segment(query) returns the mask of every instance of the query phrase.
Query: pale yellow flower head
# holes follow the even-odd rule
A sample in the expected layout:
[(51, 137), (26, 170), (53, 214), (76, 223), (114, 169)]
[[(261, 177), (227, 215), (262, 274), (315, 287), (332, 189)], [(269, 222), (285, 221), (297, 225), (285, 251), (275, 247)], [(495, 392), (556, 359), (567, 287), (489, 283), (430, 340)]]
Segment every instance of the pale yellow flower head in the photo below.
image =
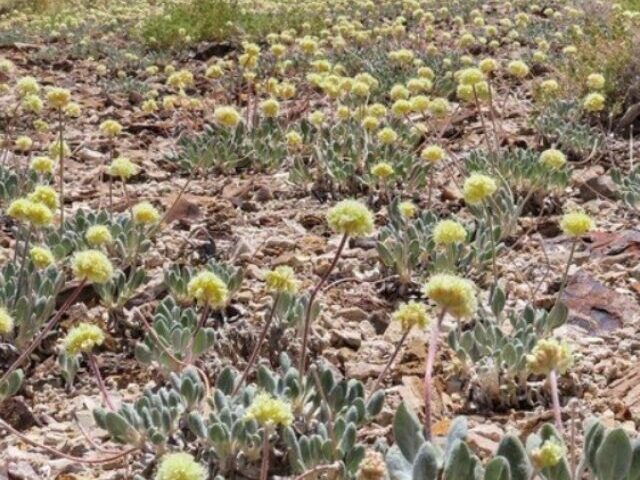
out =
[(233, 107), (229, 106), (220, 106), (215, 109), (213, 114), (214, 120), (217, 124), (226, 128), (236, 128), (241, 121), (241, 117), (237, 110)]
[(12, 333), (14, 328), (14, 321), (13, 319), (4, 306), (0, 306), (0, 335), (7, 335)]
[(353, 200), (343, 200), (327, 211), (327, 223), (334, 232), (353, 237), (365, 236), (371, 233), (374, 228), (374, 220), (373, 215), (369, 209), (359, 201)]
[(507, 69), (510, 75), (518, 79), (522, 79), (529, 75), (530, 70), (526, 63), (522, 61), (518, 60), (514, 60), (509, 63)]
[(256, 420), (260, 425), (279, 426), (277, 425), (288, 426), (293, 422), (293, 416), (290, 404), (266, 393), (258, 393), (246, 411), (246, 418)]
[(579, 237), (587, 233), (595, 227), (593, 220), (586, 213), (577, 211), (564, 214), (560, 222), (560, 226), (565, 235), (572, 237)]
[(96, 250), (84, 250), (76, 253), (72, 260), (72, 271), (77, 280), (85, 280), (92, 283), (101, 284), (108, 282), (113, 277), (113, 268), (111, 262), (103, 252)]
[(564, 154), (559, 150), (555, 149), (547, 149), (540, 154), (539, 161), (540, 163), (552, 169), (558, 170), (562, 168), (566, 163), (566, 158)]
[(475, 312), (477, 307), (477, 303), (474, 284), (470, 281), (452, 274), (441, 273), (433, 275), (426, 284), (422, 293), (455, 317), (467, 317), (472, 316)]
[(63, 109), (70, 102), (71, 94), (69, 90), (64, 88), (54, 87), (49, 89), (46, 94), (46, 98), (48, 102), (53, 108), (58, 109)]
[(461, 71), (458, 78), (460, 84), (464, 85), (473, 86), (485, 80), (485, 76), (483, 71), (477, 68), (468, 68)]
[(281, 293), (287, 293), (294, 294), (298, 289), (298, 284), (293, 269), (288, 266), (279, 266), (272, 270), (266, 273), (264, 278), (267, 289), (272, 292)]
[(548, 375), (553, 369), (562, 376), (571, 366), (573, 362), (570, 347), (565, 343), (561, 343), (557, 340), (553, 338), (539, 340), (529, 355), (527, 355), (527, 364), (530, 371), (536, 375)]
[(138, 167), (132, 162), (127, 158), (121, 156), (114, 159), (111, 163), (108, 170), (109, 175), (113, 176), (118, 177), (125, 180), (137, 174), (138, 172)]
[(417, 211), (417, 207), (413, 202), (409, 201), (402, 201), (398, 206), (400, 213), (404, 219), (408, 219), (412, 218), (416, 215)]
[(40, 91), (40, 87), (37, 81), (34, 77), (26, 76), (19, 79), (16, 84), (16, 91), (19, 97), (23, 97), (32, 94), (36, 94)]
[(30, 222), (33, 226), (38, 227), (42, 227), (47, 226), (52, 223), (53, 217), (53, 212), (48, 206), (43, 203), (39, 202), (35, 202), (31, 200), (28, 200), (25, 213), (26, 220)]
[(494, 179), (485, 175), (477, 173), (472, 173), (465, 181), (463, 187), (463, 194), (466, 203), (472, 205), (479, 204), (494, 194), (497, 189), (497, 185)]
[(115, 138), (121, 133), (122, 129), (122, 125), (118, 122), (111, 119), (109, 119), (102, 122), (99, 127), (100, 133), (104, 136), (108, 138)]
[(394, 171), (393, 167), (389, 164), (385, 162), (381, 162), (374, 165), (371, 169), (371, 174), (376, 177), (381, 179), (385, 179), (393, 175)]
[(605, 86), (605, 77), (601, 74), (597, 73), (593, 73), (588, 76), (586, 81), (587, 85), (590, 90), (602, 90)]
[(43, 107), (43, 103), (39, 96), (35, 94), (28, 94), (21, 100), (21, 105), (23, 109), (29, 112), (36, 113), (36, 114), (41, 112)]
[(429, 145), (422, 150), (421, 154), (421, 158), (426, 161), (432, 164), (438, 163), (445, 158), (445, 152), (442, 148), (437, 145)]
[(381, 143), (385, 145), (390, 145), (396, 142), (398, 138), (398, 134), (390, 127), (385, 127), (378, 132), (377, 136), (377, 140)]
[(83, 353), (90, 353), (96, 346), (100, 346), (104, 341), (105, 337), (104, 333), (101, 328), (96, 325), (87, 323), (81, 323), (69, 330), (63, 342), (63, 347), (64, 353), (68, 356), (74, 356)]
[(15, 146), (16, 150), (24, 152), (26, 152), (30, 150), (33, 144), (33, 142), (31, 138), (23, 135), (16, 138), (15, 142)]
[(421, 303), (410, 301), (411, 302), (401, 304), (392, 316), (393, 319), (401, 324), (403, 330), (408, 330), (415, 326), (422, 329), (426, 328), (429, 321), (429, 318), (425, 306)]
[(274, 118), (278, 117), (280, 110), (280, 106), (278, 101), (272, 98), (270, 98), (261, 102), (260, 107), (263, 116), (267, 118)]
[(433, 230), (433, 239), (436, 245), (448, 245), (462, 243), (466, 240), (467, 233), (464, 227), (459, 223), (453, 220), (442, 220), (436, 224)]
[(189, 282), (187, 286), (187, 292), (189, 296), (196, 300), (198, 304), (207, 305), (214, 308), (219, 308), (224, 307), (228, 299), (228, 288), (225, 282), (213, 272), (206, 270), (194, 276)]
[(37, 185), (32, 193), (27, 198), (33, 202), (41, 203), (48, 207), (49, 209), (54, 210), (59, 207), (59, 201), (58, 194), (55, 189), (47, 185)]
[(46, 268), (54, 263), (55, 259), (51, 251), (45, 247), (35, 246), (30, 249), (30, 258), (36, 268), (41, 269)]
[(149, 225), (157, 223), (160, 219), (160, 215), (158, 211), (151, 203), (147, 201), (143, 201), (133, 206), (132, 211), (132, 216), (134, 223), (142, 225)]
[(537, 470), (554, 467), (556, 465), (561, 461), (565, 454), (563, 446), (555, 439), (547, 439), (540, 447), (533, 450), (530, 456), (533, 463)]
[(588, 112), (598, 112), (603, 110), (605, 106), (605, 98), (602, 94), (594, 92), (587, 95), (583, 101), (583, 108)]
[(103, 245), (112, 243), (113, 239), (112, 235), (108, 227), (104, 225), (91, 225), (87, 230), (85, 234), (85, 239), (91, 247), (98, 247)]
[(183, 452), (165, 454), (161, 459), (154, 480), (205, 480), (207, 477), (206, 468), (196, 462), (194, 458), (190, 453)]

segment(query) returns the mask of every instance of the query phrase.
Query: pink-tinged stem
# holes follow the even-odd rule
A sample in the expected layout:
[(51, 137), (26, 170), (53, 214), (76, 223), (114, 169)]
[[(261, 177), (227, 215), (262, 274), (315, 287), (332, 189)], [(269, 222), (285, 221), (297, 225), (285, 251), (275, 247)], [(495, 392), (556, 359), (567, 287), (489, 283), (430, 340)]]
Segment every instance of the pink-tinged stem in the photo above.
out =
[(425, 413), (425, 436), (427, 441), (430, 441), (432, 437), (432, 431), (431, 427), (432, 423), (432, 396), (433, 384), (432, 380), (433, 368), (437, 349), (441, 323), (446, 313), (446, 309), (442, 309), (438, 317), (436, 322), (432, 325), (428, 352), (424, 380), (424, 391)]
[(371, 390), (370, 396), (371, 395), (376, 392), (376, 391), (386, 376), (387, 373), (390, 369), (402, 347), (407, 337), (410, 332), (410, 328), (405, 330), (394, 351), (384, 368), (376, 380)]
[(99, 389), (102, 395), (104, 401), (107, 406), (111, 411), (115, 411), (114, 405), (108, 392), (105, 385), (98, 366), (95, 355), (92, 353), (88, 353), (88, 362), (91, 369), (96, 379)]
[(557, 379), (557, 374), (555, 370), (551, 370), (549, 374), (549, 381), (551, 390), (553, 410), (556, 427), (561, 433), (563, 429), (561, 414), (561, 410), (559, 398)]
[(45, 336), (49, 333), (69, 307), (75, 301), (86, 283), (86, 279), (83, 279), (78, 285), (75, 290), (71, 293), (62, 306), (31, 343), (21, 354), (18, 358), (0, 378), (0, 384), (4, 383), (7, 379), (22, 363), (40, 344)]
[(314, 288), (309, 298), (305, 313), (301, 353), (299, 363), (299, 373), (301, 377), (304, 376), (305, 368), (306, 352), (311, 321), (311, 312), (315, 298), (335, 267), (348, 239), (348, 235), (344, 234), (339, 245), (333, 260), (329, 267), (321, 278), (319, 282)]

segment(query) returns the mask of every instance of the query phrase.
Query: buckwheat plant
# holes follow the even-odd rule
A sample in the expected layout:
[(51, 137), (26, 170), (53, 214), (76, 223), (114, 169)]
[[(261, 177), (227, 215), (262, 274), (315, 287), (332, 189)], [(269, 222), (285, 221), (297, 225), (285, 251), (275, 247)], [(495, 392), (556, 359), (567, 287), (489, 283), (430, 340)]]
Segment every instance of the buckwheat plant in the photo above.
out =
[(302, 344), (299, 362), (299, 373), (304, 376), (306, 359), (306, 353), (308, 338), (311, 326), (311, 314), (315, 299), (318, 294), (336, 265), (349, 237), (358, 237), (365, 236), (373, 232), (374, 226), (374, 220), (373, 215), (364, 204), (354, 200), (345, 200), (338, 203), (327, 212), (327, 222), (329, 226), (333, 231), (342, 235), (341, 239), (333, 259), (329, 266), (322, 275), (320, 279), (311, 292), (307, 305), (304, 322), (304, 329), (302, 335)]
[(436, 303), (440, 310), (437, 320), (431, 323), (431, 332), (424, 378), (425, 414), (425, 423), (424, 428), (426, 439), (431, 440), (432, 406), (432, 373), (438, 345), (439, 333), (444, 317), (448, 313), (456, 318), (469, 317), (475, 313), (477, 306), (475, 287), (471, 281), (451, 274), (440, 273), (432, 276), (424, 286), (423, 295)]

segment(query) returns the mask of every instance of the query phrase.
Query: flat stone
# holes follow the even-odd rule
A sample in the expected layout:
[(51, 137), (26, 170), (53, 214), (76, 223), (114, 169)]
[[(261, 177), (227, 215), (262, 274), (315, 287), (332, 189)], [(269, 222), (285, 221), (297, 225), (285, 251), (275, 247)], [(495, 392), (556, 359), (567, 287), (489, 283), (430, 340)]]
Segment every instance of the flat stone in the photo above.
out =
[(339, 310), (337, 313), (338, 316), (346, 319), (352, 321), (356, 321), (358, 322), (366, 320), (368, 318), (368, 314), (365, 311), (358, 307), (350, 307)]

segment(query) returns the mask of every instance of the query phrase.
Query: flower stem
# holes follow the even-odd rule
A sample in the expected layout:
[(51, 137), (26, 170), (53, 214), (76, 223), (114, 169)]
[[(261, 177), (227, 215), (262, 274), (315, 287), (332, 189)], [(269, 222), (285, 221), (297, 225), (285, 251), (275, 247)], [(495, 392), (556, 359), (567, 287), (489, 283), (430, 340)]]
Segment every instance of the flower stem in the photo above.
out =
[(59, 183), (60, 217), (60, 232), (63, 233), (64, 223), (64, 122), (63, 109), (58, 109), (59, 129)]
[(262, 455), (262, 459), (260, 473), (260, 480), (268, 480), (269, 458), (270, 454), (269, 437), (270, 431), (268, 426), (265, 426), (263, 432)]
[(556, 427), (561, 433), (563, 429), (562, 423), (560, 402), (559, 401), (559, 397), (557, 381), (557, 373), (554, 369), (549, 372), (549, 380), (551, 391), (553, 410)]
[(272, 306), (261, 333), (247, 364), (239, 381), (233, 391), (232, 396), (237, 394), (237, 393), (247, 378), (256, 361), (273, 319), (281, 294), (278, 292), (275, 296)]
[(348, 239), (348, 235), (344, 234), (341, 240), (333, 260), (329, 267), (325, 272), (318, 283), (311, 292), (305, 312), (303, 337), (302, 338), (302, 345), (299, 363), (299, 373), (301, 377), (304, 376), (305, 368), (306, 352), (311, 321), (311, 311), (316, 297), (322, 287), (335, 267)]
[(107, 406), (111, 411), (115, 411), (114, 405), (108, 392), (105, 385), (99, 369), (95, 355), (92, 353), (88, 353), (88, 362), (91, 369), (95, 377), (100, 391), (102, 395), (104, 401)]
[(398, 343), (393, 353), (382, 371), (376, 380), (371, 390), (370, 396), (371, 395), (376, 392), (381, 382), (382, 382), (391, 366), (394, 362), (409, 333), (410, 333), (410, 329), (406, 329), (403, 334)]
[(561, 282), (560, 287), (555, 304), (558, 304), (565, 289), (568, 279), (568, 275), (569, 271), (575, 252), (577, 245), (577, 238), (574, 238), (572, 244), (570, 252)]
[(20, 268), (17, 283), (16, 294), (13, 305), (15, 306), (21, 296), (22, 284), (24, 273), (25, 271), (30, 242), (33, 230), (33, 226), (34, 225), (30, 224), (27, 230), (26, 237), (23, 244), (23, 251), (21, 255)]
[(4, 383), (7, 379), (22, 363), (40, 344), (45, 336), (47, 335), (78, 296), (86, 283), (86, 279), (83, 279), (69, 296), (61, 307), (31, 343), (21, 354), (18, 358), (0, 378), (0, 384)]
[(431, 332), (424, 378), (424, 392), (425, 414), (425, 437), (427, 441), (430, 441), (432, 437), (432, 431), (431, 427), (432, 423), (432, 391), (433, 387), (432, 382), (432, 376), (434, 363), (437, 350), (440, 327), (443, 319), (446, 313), (446, 309), (443, 308), (440, 313), (437, 319), (433, 324), (431, 328)]
[(489, 208), (484, 207), (488, 218), (490, 239), (490, 243), (492, 259), (492, 266), (493, 286), (497, 285), (497, 275), (496, 252), (496, 248), (494, 234), (494, 228), (493, 215)]

